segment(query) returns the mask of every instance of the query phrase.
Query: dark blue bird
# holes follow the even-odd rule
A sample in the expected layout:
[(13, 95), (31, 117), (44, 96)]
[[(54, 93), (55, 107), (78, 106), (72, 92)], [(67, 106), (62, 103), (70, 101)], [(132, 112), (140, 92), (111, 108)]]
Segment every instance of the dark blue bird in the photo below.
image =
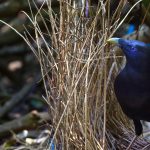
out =
[(141, 121), (139, 120), (150, 121), (150, 48), (149, 44), (146, 44), (142, 42), (134, 40), (127, 40), (119, 38), (112, 38), (107, 41), (113, 43), (117, 43), (122, 50), (126, 58), (126, 64), (124, 68), (123, 69), (115, 79), (114, 88), (117, 99), (123, 111), (127, 116), (133, 120), (135, 128), (135, 132), (137, 136), (141, 135), (143, 131)]

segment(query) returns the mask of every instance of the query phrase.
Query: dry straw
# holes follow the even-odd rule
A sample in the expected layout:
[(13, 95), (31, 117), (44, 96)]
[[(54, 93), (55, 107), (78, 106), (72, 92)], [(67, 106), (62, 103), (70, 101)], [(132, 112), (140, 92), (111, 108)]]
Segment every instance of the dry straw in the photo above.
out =
[[(45, 99), (49, 106), (49, 112), (52, 123), (50, 127), (52, 131), (53, 135), (52, 141), (56, 144), (56, 149), (71, 150), (75, 149), (79, 150), (83, 149), (90, 150), (98, 150), (107, 149), (112, 150), (117, 148), (124, 149), (127, 147), (134, 135), (133, 129), (131, 124), (124, 114), (122, 112), (115, 98), (113, 87), (113, 82), (120, 68), (118, 62), (118, 58), (122, 61), (122, 57), (117, 57), (111, 46), (107, 45), (107, 41), (122, 23), (126, 17), (122, 21), (120, 18), (121, 11), (127, 1), (125, 0), (121, 0), (114, 14), (110, 14), (110, 0), (104, 1), (100, 0), (97, 6), (90, 7), (90, 1), (80, 0), (60, 0), (60, 8), (59, 13), (55, 14), (51, 6), (51, 1), (46, 1), (42, 4), (47, 3), (49, 16), (48, 21), (51, 24), (47, 25), (47, 20), (42, 17), (41, 11), (43, 10), (42, 6), (38, 10), (37, 14), (32, 18), (28, 17), (33, 24), (35, 31), (35, 38), (33, 37), (35, 43), (37, 44), (38, 50), (34, 49), (27, 37), (20, 34), (28, 44), (38, 58), (41, 68), (42, 75), (45, 87), (46, 95)], [(37, 16), (41, 16), (45, 25), (45, 31), (41, 30), (37, 22)], [(145, 145), (144, 141), (137, 141), (133, 146), (135, 149)], [(44, 43), (44, 49), (43, 47), (41, 43)], [(48, 38), (50, 42), (47, 41)]]

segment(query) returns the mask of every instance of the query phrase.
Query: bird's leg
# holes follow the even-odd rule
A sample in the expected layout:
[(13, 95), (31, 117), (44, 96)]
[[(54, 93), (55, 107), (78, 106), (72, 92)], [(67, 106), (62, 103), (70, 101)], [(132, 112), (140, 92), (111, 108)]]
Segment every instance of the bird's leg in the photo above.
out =
[(143, 132), (143, 128), (141, 123), (140, 120), (137, 120), (133, 119), (134, 126), (135, 128), (135, 132), (137, 136), (140, 136)]
[(143, 131), (142, 125), (140, 121), (141, 120), (135, 120), (134, 118), (133, 123), (134, 123), (136, 136), (134, 136), (134, 137), (130, 143), (126, 150), (129, 150), (137, 138), (137, 137), (141, 135)]
[(134, 137), (130, 143), (126, 150), (129, 150), (134, 142), (137, 138), (138, 136), (142, 134), (143, 130), (142, 124), (141, 124), (140, 120), (136, 120), (134, 119), (133, 121), (135, 129), (136, 136), (134, 136)]
[(135, 136), (134, 137), (130, 143), (126, 150), (131, 150), (129, 149), (133, 146), (132, 145), (137, 138), (138, 136), (137, 135)]

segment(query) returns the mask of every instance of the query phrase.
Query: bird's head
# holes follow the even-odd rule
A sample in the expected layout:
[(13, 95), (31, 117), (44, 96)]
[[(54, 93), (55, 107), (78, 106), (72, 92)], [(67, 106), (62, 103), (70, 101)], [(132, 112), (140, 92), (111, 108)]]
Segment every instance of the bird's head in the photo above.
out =
[(136, 40), (128, 40), (120, 38), (110, 38), (108, 41), (108, 42), (117, 44), (123, 51), (124, 55), (125, 54), (127, 60), (127, 64), (128, 63), (134, 68), (139, 70), (140, 71), (150, 71), (150, 45)]

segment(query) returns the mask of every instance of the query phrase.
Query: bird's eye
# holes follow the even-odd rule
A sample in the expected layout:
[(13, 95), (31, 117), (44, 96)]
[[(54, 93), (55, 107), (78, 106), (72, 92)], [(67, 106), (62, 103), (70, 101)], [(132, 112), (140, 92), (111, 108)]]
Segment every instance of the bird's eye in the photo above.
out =
[(132, 52), (136, 51), (136, 48), (132, 45), (126, 45), (125, 48), (128, 52)]
[(136, 51), (136, 48), (133, 46), (131, 46), (131, 49), (132, 51)]

